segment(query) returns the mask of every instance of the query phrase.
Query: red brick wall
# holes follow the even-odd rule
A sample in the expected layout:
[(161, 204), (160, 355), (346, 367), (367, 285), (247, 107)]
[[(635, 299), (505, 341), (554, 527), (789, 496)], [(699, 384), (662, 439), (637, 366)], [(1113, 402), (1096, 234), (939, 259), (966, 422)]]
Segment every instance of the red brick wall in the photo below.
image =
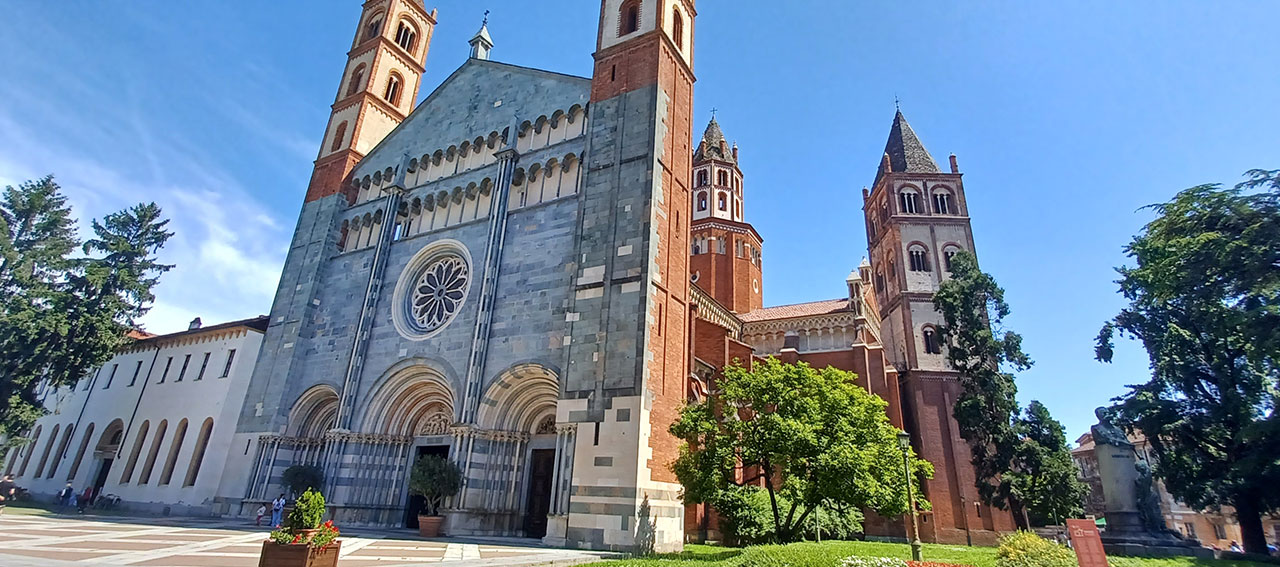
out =
[[(744, 240), (759, 250), (761, 243), (752, 233), (745, 234), (716, 227), (701, 219), (693, 231), (693, 236), (715, 238), (717, 243), (710, 245), (710, 250), (690, 257), (690, 274), (697, 273), (699, 286), (718, 302), (736, 313), (743, 313), (762, 308), (762, 273), (760, 264), (753, 264), (749, 256), (739, 258), (736, 254), (736, 240)], [(725, 241), (725, 254), (718, 254), (718, 244), (721, 240)]]

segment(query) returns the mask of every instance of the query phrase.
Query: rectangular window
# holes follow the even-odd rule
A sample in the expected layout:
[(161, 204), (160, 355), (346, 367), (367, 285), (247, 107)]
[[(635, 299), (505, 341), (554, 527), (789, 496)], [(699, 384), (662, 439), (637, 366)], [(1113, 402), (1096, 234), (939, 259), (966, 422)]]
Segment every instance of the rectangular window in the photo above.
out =
[(212, 353), (206, 352), (204, 355), (200, 369), (197, 376), (194, 380), (202, 380), (206, 370), (211, 354)]
[(1224, 524), (1213, 523), (1213, 526), (1216, 538), (1221, 540), (1222, 539), (1227, 539), (1227, 536)]
[(115, 375), (118, 369), (118, 364), (113, 364), (113, 366), (106, 382), (103, 389), (108, 389), (111, 385)]
[(234, 359), (236, 353), (236, 349), (230, 349), (228, 353), (227, 359), (225, 364), (224, 369), (221, 375), (222, 378), (228, 377), (231, 370)]
[(1189, 538), (1193, 539), (1197, 539), (1196, 532), (1194, 524), (1190, 522), (1184, 523), (1185, 535)]
[(175, 381), (176, 382), (182, 381), (185, 376), (185, 373), (188, 368), (191, 357), (191, 354), (186, 354), (179, 374)]
[(164, 370), (161, 377), (157, 383), (164, 383), (166, 379), (172, 363), (173, 361), (173, 357), (168, 357)]
[(128, 385), (131, 387), (135, 384), (140, 372), (143, 363), (142, 359), (136, 362), (135, 370)]

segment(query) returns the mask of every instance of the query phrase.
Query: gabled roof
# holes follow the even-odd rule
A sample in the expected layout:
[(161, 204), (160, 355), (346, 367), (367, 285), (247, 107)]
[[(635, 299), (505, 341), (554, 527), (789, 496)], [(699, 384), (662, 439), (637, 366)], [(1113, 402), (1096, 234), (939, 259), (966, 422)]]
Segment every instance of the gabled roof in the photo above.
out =
[(848, 311), (849, 307), (849, 298), (844, 298), (835, 299), (763, 308), (744, 313), (738, 316), (743, 322), (751, 322), (811, 316)]
[(731, 162), (737, 164), (731, 151), (726, 151), (727, 143), (719, 124), (713, 117), (709, 123), (692, 159), (695, 163), (711, 159)]
[(892, 172), (929, 173), (939, 173), (940, 171), (936, 163), (907, 122), (900, 109), (895, 115), (884, 151), (888, 158), (890, 171), (885, 171), (883, 160), (878, 168), (873, 187), (877, 186), (885, 174)]

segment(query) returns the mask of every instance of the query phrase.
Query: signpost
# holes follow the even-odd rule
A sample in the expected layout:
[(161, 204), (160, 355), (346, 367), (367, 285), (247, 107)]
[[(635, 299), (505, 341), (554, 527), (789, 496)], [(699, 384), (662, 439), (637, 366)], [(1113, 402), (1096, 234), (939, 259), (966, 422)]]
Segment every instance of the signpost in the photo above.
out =
[(1066, 519), (1067, 530), (1080, 567), (1108, 567), (1107, 559), (1097, 527), (1094, 520), (1080, 519)]

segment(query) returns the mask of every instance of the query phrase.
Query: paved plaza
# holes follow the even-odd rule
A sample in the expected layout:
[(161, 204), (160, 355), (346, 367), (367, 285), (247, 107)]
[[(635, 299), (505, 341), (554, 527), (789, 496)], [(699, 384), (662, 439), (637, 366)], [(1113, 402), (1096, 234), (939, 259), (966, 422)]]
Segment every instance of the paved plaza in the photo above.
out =
[[(262, 542), (269, 531), (238, 521), (191, 519), (108, 518), (75, 516), (47, 516), (7, 514), (0, 517), (0, 566), (8, 567), (89, 565), (98, 566), (195, 567), (257, 567)], [(534, 540), (469, 540), (457, 539), (423, 540), (408, 530), (386, 531), (352, 529), (342, 537), (340, 567), (378, 566), (383, 567), (446, 563), (459, 567), (474, 565), (508, 566), (523, 565), (567, 565), (600, 559), (600, 554), (542, 547)]]

